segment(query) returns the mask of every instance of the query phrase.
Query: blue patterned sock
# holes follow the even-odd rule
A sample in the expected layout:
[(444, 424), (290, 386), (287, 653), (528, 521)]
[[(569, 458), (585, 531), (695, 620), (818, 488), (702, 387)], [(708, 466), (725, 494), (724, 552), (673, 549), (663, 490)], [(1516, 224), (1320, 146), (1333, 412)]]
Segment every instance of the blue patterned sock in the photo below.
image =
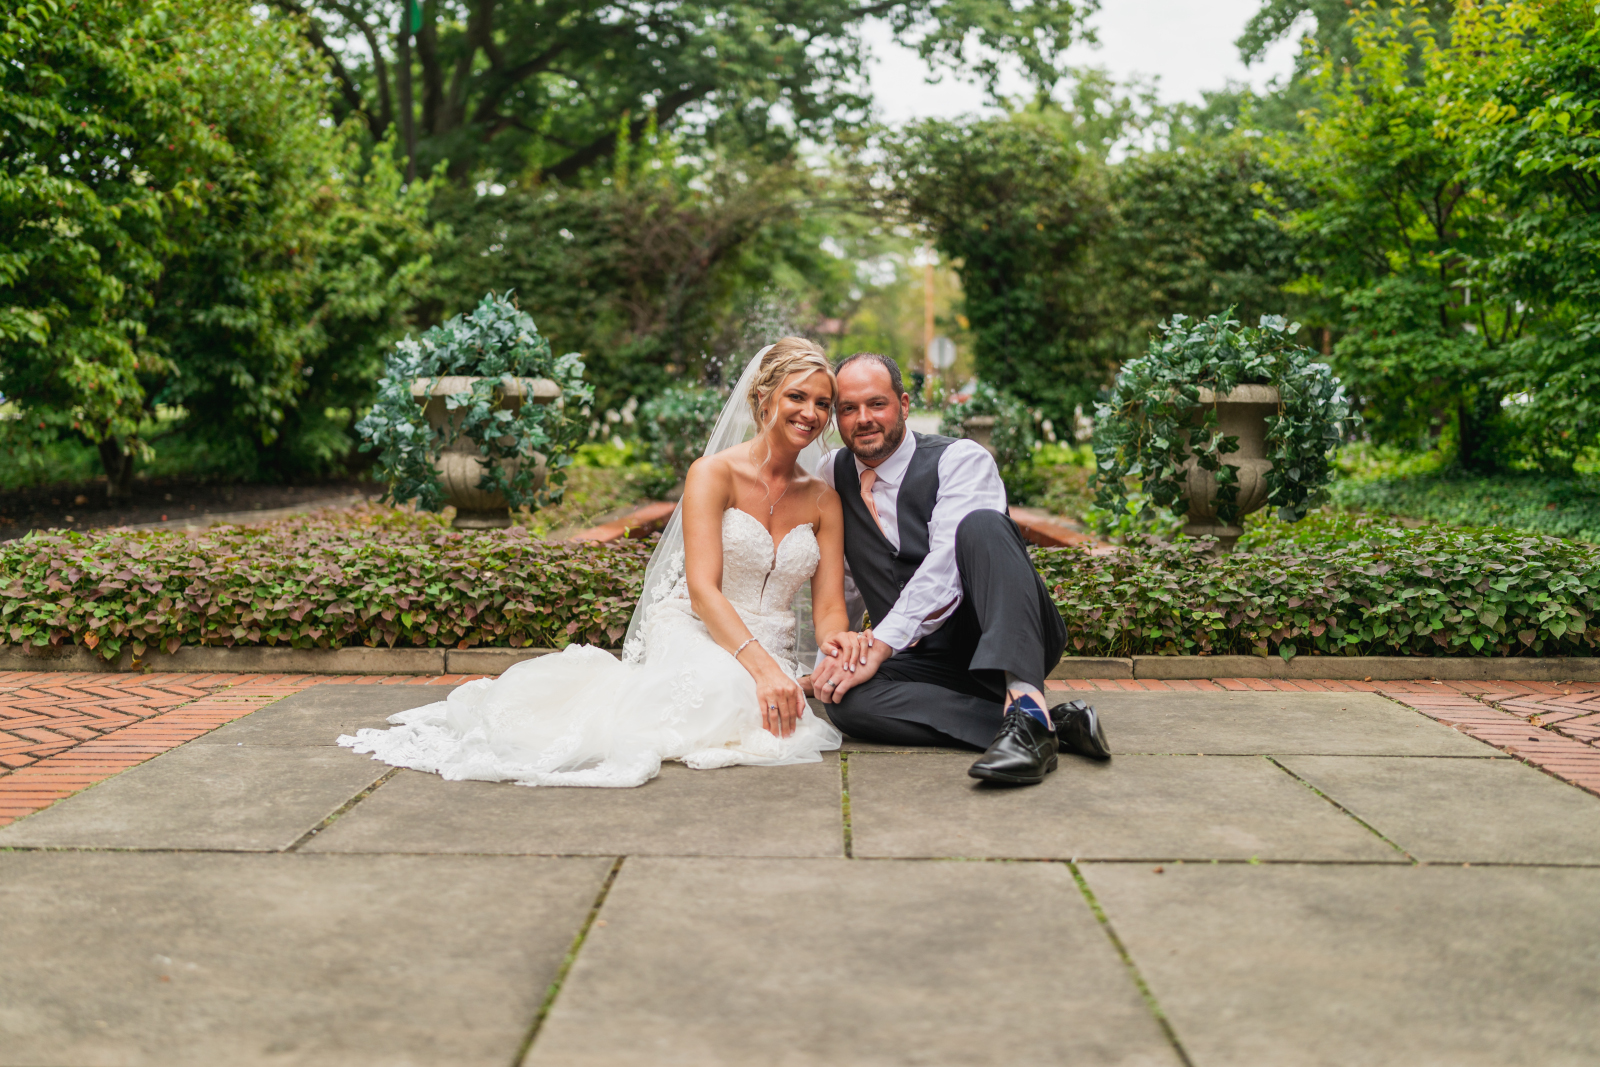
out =
[(1039, 721), (1048, 728), (1053, 730), (1054, 726), (1048, 712), (1032, 694), (1024, 693), (1013, 698), (1010, 703), (1012, 707), (1019, 708)]

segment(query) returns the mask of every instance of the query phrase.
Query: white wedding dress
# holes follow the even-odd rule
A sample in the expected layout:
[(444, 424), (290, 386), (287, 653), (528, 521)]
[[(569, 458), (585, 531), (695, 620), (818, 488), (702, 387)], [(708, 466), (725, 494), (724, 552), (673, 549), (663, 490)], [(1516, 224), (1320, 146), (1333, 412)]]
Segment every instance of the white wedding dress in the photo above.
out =
[[(467, 682), (442, 701), (391, 716), (392, 730), (364, 729), (338, 738), (338, 743), (391, 765), (438, 773), (446, 779), (504, 781), (533, 786), (634, 787), (659, 774), (661, 760), (677, 759), (697, 770), (742, 765), (770, 766), (821, 761), (821, 752), (839, 748), (841, 735), (807, 708), (793, 735), (781, 739), (762, 728), (755, 681), (731, 654), (714, 642), (703, 622), (692, 612), (680, 553), (669, 561), (661, 596), (652, 603), (642, 625), (642, 662), (621, 662), (604, 650), (586, 644), (519, 663), (497, 678)], [(797, 676), (795, 596), (817, 569), (821, 554), (811, 525), (795, 526), (777, 546), (761, 521), (732, 507), (723, 513), (723, 591), (752, 633), (792, 677)]]

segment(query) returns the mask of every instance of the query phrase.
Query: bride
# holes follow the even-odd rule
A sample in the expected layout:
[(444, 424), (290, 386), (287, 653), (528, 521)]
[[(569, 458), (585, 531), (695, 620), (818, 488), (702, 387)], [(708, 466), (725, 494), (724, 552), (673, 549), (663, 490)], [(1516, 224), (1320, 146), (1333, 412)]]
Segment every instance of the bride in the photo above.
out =
[[(641, 785), (658, 773), (662, 759), (678, 759), (694, 769), (815, 762), (842, 741), (837, 730), (811, 713), (798, 680), (799, 620), (813, 614), (817, 647), (847, 663), (862, 662), (870, 636), (849, 631), (845, 606), (842, 516), (838, 495), (805, 468), (821, 459), (820, 439), (837, 400), (834, 375), (822, 349), (804, 338), (786, 337), (755, 355), (738, 381), (702, 457), (690, 467), (683, 498), (646, 569), (643, 594), (629, 626), (622, 663), (602, 649), (584, 645), (519, 663), (497, 678), (466, 682), (445, 700), (391, 716), (392, 730), (364, 729), (337, 742), (388, 764), (439, 773), (447, 779), (508, 780), (522, 785), (628, 787)], [(793, 607), (809, 580), (812, 611)]]

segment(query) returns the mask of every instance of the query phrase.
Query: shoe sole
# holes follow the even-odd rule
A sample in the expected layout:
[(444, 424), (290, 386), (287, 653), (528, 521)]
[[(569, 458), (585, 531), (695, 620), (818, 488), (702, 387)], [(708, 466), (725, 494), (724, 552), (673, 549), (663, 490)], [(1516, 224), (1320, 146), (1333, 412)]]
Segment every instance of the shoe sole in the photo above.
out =
[(969, 776), (978, 779), (1012, 785), (1032, 785), (1042, 783), (1046, 775), (1056, 770), (1058, 766), (1058, 759), (1053, 753), (1044, 773), (1038, 776), (1019, 776), (987, 771), (981, 771), (975, 768), (969, 768)]

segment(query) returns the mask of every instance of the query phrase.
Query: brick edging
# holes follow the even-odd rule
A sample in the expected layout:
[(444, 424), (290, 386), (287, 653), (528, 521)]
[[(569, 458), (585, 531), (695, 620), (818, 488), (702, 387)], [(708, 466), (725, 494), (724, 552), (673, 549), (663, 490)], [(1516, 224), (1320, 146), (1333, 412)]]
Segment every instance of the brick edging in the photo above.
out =
[[(257, 646), (183, 646), (174, 654), (151, 653), (136, 665), (127, 652), (112, 664), (85, 648), (73, 646), (51, 657), (28, 655), (20, 646), (0, 645), (0, 671), (65, 671), (86, 672), (239, 673), (379, 675), (499, 674), (518, 662), (557, 651), (549, 648), (353, 648), (313, 650)], [(1368, 680), (1519, 681), (1600, 681), (1600, 658), (1466, 657), (1462, 658), (1299, 656), (1286, 662), (1278, 657), (1204, 656), (1068, 657), (1048, 676), (1053, 679), (1135, 679), (1190, 680), (1229, 678)]]

